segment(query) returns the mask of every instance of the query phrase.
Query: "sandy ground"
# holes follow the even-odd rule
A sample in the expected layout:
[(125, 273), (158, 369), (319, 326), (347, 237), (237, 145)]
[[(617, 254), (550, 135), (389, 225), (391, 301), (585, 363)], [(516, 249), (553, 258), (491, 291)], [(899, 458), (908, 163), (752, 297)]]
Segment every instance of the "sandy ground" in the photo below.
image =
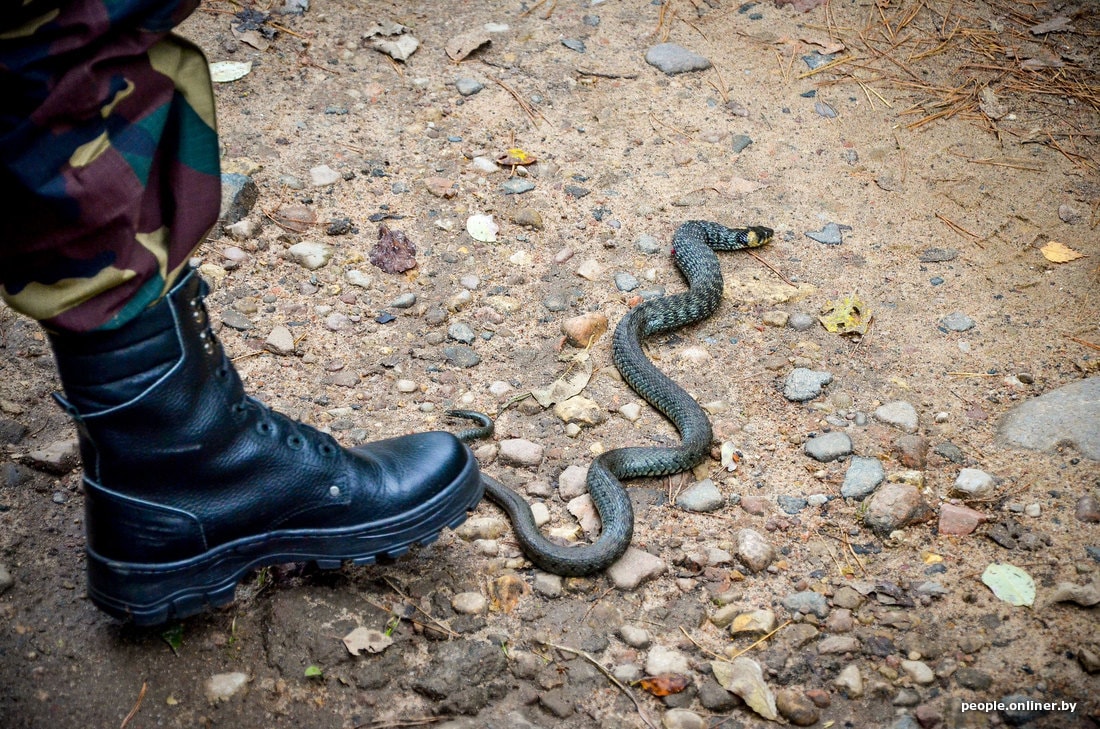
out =
[[(507, 531), (479, 543), (451, 533), (393, 565), (325, 573), (287, 566), (247, 579), (234, 607), (159, 631), (139, 632), (100, 615), (83, 594), (83, 514), (79, 471), (6, 470), (0, 485), (0, 561), (15, 581), (0, 597), (0, 724), (9, 727), (118, 727), (145, 691), (130, 727), (631, 726), (762, 726), (770, 723), (714, 683), (710, 661), (748, 648), (760, 635), (732, 635), (713, 619), (725, 604), (792, 617), (781, 601), (804, 589), (829, 597), (829, 618), (800, 617), (748, 653), (773, 691), (787, 692), (823, 726), (999, 726), (1019, 717), (960, 708), (1017, 694), (1077, 705), (1033, 720), (1028, 726), (1096, 727), (1100, 679), (1079, 655), (1100, 645), (1096, 608), (1048, 601), (1057, 582), (1095, 582), (1100, 567), (1084, 548), (1100, 546), (1100, 526), (1075, 519), (1076, 502), (1100, 484), (1100, 466), (1069, 448), (1034, 454), (998, 444), (995, 424), (1014, 404), (1097, 372), (1098, 317), (1097, 24), (1090, 12), (1046, 3), (846, 2), (801, 13), (767, 3), (647, 3), (335, 2), (316, 0), (304, 15), (273, 16), (271, 46), (261, 52), (234, 37), (232, 4), (210, 1), (182, 29), (217, 61), (252, 61), (249, 75), (217, 87), (225, 169), (251, 174), (260, 192), (243, 241), (216, 230), (198, 252), (215, 289), (208, 301), (224, 344), (252, 391), (280, 410), (332, 431), (343, 441), (456, 425), (442, 411), (456, 404), (499, 414), (496, 441), (480, 450), (484, 469), (546, 503), (553, 528), (576, 525), (556, 489), (561, 471), (611, 447), (673, 440), (676, 432), (649, 408), (632, 422), (618, 408), (641, 401), (615, 375), (604, 336), (589, 350), (596, 369), (583, 394), (602, 406), (605, 421), (576, 433), (524, 395), (567, 371), (560, 323), (588, 311), (617, 321), (640, 290), (683, 287), (666, 249), (676, 225), (693, 217), (776, 229), (762, 263), (741, 254), (722, 255), (728, 298), (713, 319), (649, 343), (648, 354), (712, 410), (717, 439), (741, 453), (735, 472), (712, 459), (693, 477), (632, 482), (639, 508), (634, 546), (662, 560), (663, 572), (628, 591), (604, 576), (556, 583), (522, 561)], [(818, 463), (802, 453), (807, 438), (832, 429), (850, 434), (856, 455), (881, 459), (889, 476), (911, 469), (900, 429), (865, 416), (892, 400), (915, 406), (923, 499), (938, 512), (963, 465), (995, 475), (995, 494), (971, 503), (991, 520), (969, 536), (939, 535), (935, 518), (881, 538), (860, 524), (865, 504), (838, 498), (849, 461)], [(3, 465), (75, 433), (48, 395), (59, 387), (45, 341), (32, 323), (0, 309), (0, 415), (27, 431), (0, 454)], [(620, 677), (643, 673), (658, 649), (672, 649), (689, 688), (664, 699), (628, 685), (637, 706), (588, 660), (549, 644), (582, 650)], [(817, 314), (832, 301), (854, 294), (873, 323), (862, 338), (788, 326), (783, 315)], [(417, 269), (386, 275), (367, 261), (380, 214), (416, 244)], [(725, 497), (760, 497), (759, 515), (733, 502), (713, 513), (689, 513), (669, 504), (669, 493), (709, 475)], [(979, 579), (994, 561), (1025, 568), (1040, 587), (1035, 607), (1011, 607)], [(713, 68), (670, 77), (644, 62), (645, 50), (666, 39), (708, 57)], [(732, 551), (742, 528), (760, 531), (778, 552), (771, 568), (756, 574), (707, 550)], [(382, 20), (401, 21), (421, 44), (405, 64), (388, 60), (363, 37)], [(396, 643), (377, 656), (350, 657), (339, 639), (357, 625), (383, 630), (390, 624)], [(812, 402), (787, 401), (782, 383), (796, 366), (828, 371), (834, 379)], [(479, 364), (463, 368), (444, 355), (452, 324), (469, 325)], [(1033, 551), (1007, 550), (984, 535), (1011, 517), (1036, 537)], [(504, 439), (524, 439), (543, 446), (539, 466), (516, 467), (495, 456)], [(332, 261), (311, 272), (286, 255), (301, 240), (331, 245)], [(448, 40), (478, 30), (492, 40), (458, 64), (446, 56)], [(246, 675), (245, 688), (220, 703), (209, 700), (207, 680), (226, 672)], [(513, 147), (539, 160), (520, 169), (478, 170), (473, 157), (497, 158)], [(476, 242), (465, 230), (470, 214), (492, 214), (501, 227), (497, 242)], [(263, 347), (276, 325), (293, 332), (296, 353), (279, 357)], [(304, 204), (318, 223), (296, 233), (272, 220)], [(1055, 264), (1040, 249), (1054, 240), (1088, 257)], [(528, 588), (516, 601), (477, 606), (507, 583)], [(821, 50), (848, 61), (812, 73), (803, 58)], [(843, 226), (839, 246), (808, 238), (831, 222)], [(1062, 15), (1073, 28), (1035, 35), (1027, 28)], [(830, 496), (791, 515), (776, 499)], [(324, 164), (339, 174), (336, 183), (314, 187), (310, 171)], [(853, 665), (862, 677), (862, 692), (835, 683)], [(941, 322), (957, 311), (976, 324), (958, 333)], [(459, 77), (485, 85), (470, 97), (455, 90)], [(504, 194), (505, 181), (534, 183), (528, 193)], [(615, 274), (635, 276), (638, 290), (620, 291)], [(657, 254), (638, 248), (643, 235), (663, 243)], [(348, 269), (369, 275), (366, 288), (348, 283)], [(474, 516), (499, 522), (499, 512), (484, 503)], [(943, 595), (916, 591), (935, 580)], [(411, 308), (391, 304), (411, 292)]]

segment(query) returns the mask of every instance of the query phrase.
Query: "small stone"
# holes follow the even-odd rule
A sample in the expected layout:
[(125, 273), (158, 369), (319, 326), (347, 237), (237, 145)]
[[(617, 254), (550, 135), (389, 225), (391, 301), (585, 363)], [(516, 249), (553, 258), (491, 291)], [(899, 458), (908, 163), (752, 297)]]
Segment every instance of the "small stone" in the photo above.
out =
[(931, 248), (923, 251), (919, 257), (919, 261), (923, 263), (945, 262), (953, 260), (958, 256), (958, 250), (951, 248), (942, 249), (940, 248)]
[(907, 433), (913, 433), (917, 431), (919, 423), (916, 410), (910, 403), (902, 401), (894, 401), (878, 407), (874, 412), (874, 417), (879, 421), (898, 428)]
[(456, 89), (460, 95), (466, 97), (474, 95), (484, 89), (484, 84), (475, 79), (467, 77), (460, 77), (454, 81)]
[(470, 615), (484, 613), (488, 606), (488, 600), (479, 592), (460, 592), (453, 596), (451, 602), (452, 607), (457, 613)]
[(673, 75), (692, 71), (705, 70), (711, 67), (710, 61), (704, 57), (679, 45), (672, 43), (662, 43), (652, 47), (646, 52), (645, 57), (646, 62), (656, 67), (667, 75)]
[(580, 276), (590, 281), (595, 281), (599, 279), (602, 274), (602, 266), (594, 259), (587, 259), (580, 264), (576, 272)]
[(276, 325), (272, 329), (265, 341), (265, 348), (274, 353), (280, 355), (288, 355), (293, 353), (295, 348), (295, 343), (293, 335), (288, 328), (282, 325)]
[(541, 230), (544, 225), (542, 217), (538, 210), (530, 207), (523, 207), (515, 211), (512, 216), (513, 222), (517, 225), (530, 228), (537, 230)]
[[(255, 237), (260, 229), (260, 225), (257, 221), (250, 218), (246, 218), (229, 225), (225, 225), (223, 229), (228, 236), (234, 240), (241, 241), (246, 241)], [(230, 246), (223, 250), (222, 255), (228, 260), (238, 264), (242, 263), (248, 259), (248, 254), (240, 248), (235, 246)]]
[(855, 699), (863, 696), (864, 686), (862, 676), (857, 665), (853, 663), (848, 665), (838, 674), (833, 683), (836, 688), (849, 699)]
[(25, 459), (32, 468), (59, 475), (68, 473), (78, 466), (79, 460), (79, 446), (76, 438), (56, 441), (26, 454)]
[(416, 295), (412, 293), (403, 293), (392, 300), (387, 306), (398, 309), (408, 309), (415, 305), (417, 301)]
[(232, 225), (244, 219), (254, 207), (259, 195), (258, 187), (252, 177), (243, 174), (231, 173), (222, 173), (221, 178), (221, 199), (219, 215), (219, 220), (225, 225)]
[(810, 457), (820, 462), (829, 462), (851, 454), (853, 449), (851, 438), (847, 434), (839, 432), (831, 432), (809, 439), (805, 444), (803, 450)]
[(1100, 523), (1100, 500), (1093, 494), (1086, 494), (1079, 499), (1076, 505), (1075, 518), (1079, 521), (1086, 523)]
[(1081, 213), (1075, 208), (1068, 204), (1061, 204), (1058, 209), (1058, 213), (1059, 217), (1064, 223), (1072, 225), (1078, 224), (1082, 219)]
[(852, 653), (855, 654), (859, 653), (861, 645), (859, 639), (854, 636), (846, 635), (833, 635), (825, 638), (817, 644), (817, 652), (823, 655), (840, 655)]
[(944, 317), (941, 321), (942, 326), (950, 331), (959, 332), (963, 332), (972, 329), (975, 325), (975, 321), (966, 315), (959, 312), (955, 312)]
[(775, 548), (758, 532), (752, 529), (747, 528), (739, 531), (737, 535), (737, 556), (746, 567), (753, 573), (761, 572), (769, 566), (774, 560), (776, 555)]
[(308, 270), (316, 270), (326, 265), (334, 255), (333, 247), (323, 243), (303, 241), (289, 247), (286, 252), (289, 259), (297, 263)]
[(1037, 503), (1030, 503), (1025, 506), (1024, 510), (1024, 514), (1029, 517), (1034, 518), (1038, 518), (1041, 514), (1041, 505)]
[(447, 361), (456, 366), (463, 368), (470, 368), (475, 366), (481, 362), (481, 357), (468, 345), (458, 345), (445, 347), (443, 351), (444, 356)]
[(830, 609), (825, 596), (813, 591), (806, 590), (789, 595), (782, 600), (782, 604), (790, 613), (801, 613), (805, 615), (813, 614), (822, 619), (827, 617)]
[(840, 245), (843, 241), (842, 230), (851, 230), (850, 226), (845, 225), (843, 226), (833, 222), (829, 222), (819, 231), (807, 231), (805, 235), (815, 241), (828, 245)]
[(569, 184), (564, 186), (563, 191), (575, 199), (580, 199), (590, 194), (590, 190), (581, 186)]
[(221, 312), (221, 320), (222, 324), (233, 329), (241, 331), (246, 331), (252, 329), (254, 325), (248, 317), (232, 308)]
[(479, 540), (495, 540), (504, 535), (509, 529), (508, 523), (503, 519), (496, 517), (471, 517), (460, 526), (455, 529), (455, 533), (464, 540), (472, 542)]
[(544, 449), (541, 445), (525, 439), (514, 438), (501, 440), (499, 456), (502, 462), (510, 465), (525, 466), (538, 466), (544, 458)]
[(664, 247), (660, 240), (653, 236), (648, 234), (642, 234), (636, 240), (634, 244), (636, 249), (643, 254), (650, 255), (661, 253)]
[(602, 335), (608, 331), (608, 319), (606, 315), (600, 313), (592, 312), (567, 319), (561, 323), (561, 331), (566, 337), (567, 342), (572, 346), (580, 348), (585, 348), (596, 342)]
[(999, 423), (998, 434), (1002, 442), (1032, 450), (1051, 451), (1071, 443), (1083, 455), (1094, 460), (1100, 460), (1100, 428), (1095, 426), (1100, 420), (1100, 377), (1090, 377), (1072, 382), (1014, 407)]
[(447, 333), (449, 338), (467, 344), (472, 343), (476, 337), (476, 335), (472, 328), (466, 324), (461, 322), (456, 322), (449, 325)]
[(979, 525), (989, 518), (983, 513), (965, 506), (946, 503), (940, 506), (940, 514), (938, 528), (939, 534), (954, 535), (964, 535), (972, 533)]
[(457, 183), (447, 178), (439, 177), (427, 177), (423, 182), (428, 192), (434, 196), (446, 199), (454, 198), (458, 193)]
[(925, 438), (914, 434), (907, 434), (899, 437), (895, 443), (895, 449), (900, 463), (907, 468), (921, 470), (925, 468), (927, 461), (928, 442)]
[(649, 649), (645, 665), (645, 670), (648, 675), (653, 676), (665, 674), (686, 674), (690, 672), (690, 665), (687, 655), (675, 649), (660, 645), (654, 645)]
[(482, 156), (476, 156), (471, 161), (471, 165), (478, 171), (488, 174), (498, 171), (500, 169), (499, 165), (488, 157)]
[(348, 316), (338, 312), (335, 312), (325, 317), (324, 322), (325, 327), (331, 331), (337, 332), (345, 330), (352, 326), (353, 323)]
[(2, 595), (14, 585), (15, 581), (6, 565), (0, 563), (0, 595)]
[(667, 711), (662, 718), (662, 724), (665, 729), (706, 729), (707, 725), (707, 721), (702, 717), (695, 713), (687, 709), (679, 708), (674, 708)]
[(963, 468), (960, 472), (951, 491), (962, 498), (980, 500), (992, 495), (996, 489), (995, 480), (991, 475), (979, 469), (973, 468)]
[(781, 310), (771, 310), (764, 313), (761, 318), (763, 323), (768, 326), (779, 327), (779, 328), (787, 326), (790, 317), (789, 313)]
[(792, 370), (787, 377), (784, 384), (784, 397), (793, 402), (801, 402), (811, 400), (820, 394), (824, 386), (832, 382), (834, 375), (825, 371), (817, 371), (800, 367)]
[(558, 491), (560, 496), (564, 501), (568, 501), (587, 492), (587, 481), (588, 466), (571, 465), (562, 471), (558, 478)]
[(741, 497), (740, 505), (745, 512), (755, 516), (761, 516), (768, 512), (768, 501), (762, 497), (749, 495)]
[(555, 598), (560, 597), (563, 593), (563, 579), (561, 576), (539, 571), (537, 571), (532, 582), (532, 588), (534, 592), (549, 598)]
[(932, 510), (923, 499), (918, 489), (911, 484), (897, 483), (888, 483), (875, 492), (869, 500), (863, 519), (864, 524), (881, 536), (888, 536), (891, 532), (909, 525), (929, 520), (933, 514)]
[(882, 463), (879, 459), (859, 456), (853, 456), (841, 487), (841, 497), (862, 500), (871, 494), (881, 484), (885, 477), (885, 471)]
[(865, 599), (859, 592), (850, 586), (845, 585), (836, 590), (832, 599), (833, 605), (840, 608), (844, 608), (854, 610), (860, 607), (864, 603)]
[(730, 625), (730, 634), (749, 633), (770, 633), (777, 626), (777, 619), (775, 613), (770, 610), (763, 609), (739, 614), (735, 617)]
[(753, 140), (749, 135), (743, 134), (736, 134), (731, 137), (731, 148), (734, 153), (738, 154), (743, 151), (749, 146), (753, 144)]
[(608, 418), (607, 412), (599, 403), (581, 395), (576, 395), (556, 404), (554, 408), (554, 414), (565, 423), (574, 423), (581, 426), (591, 426), (605, 422)]
[(638, 288), (639, 282), (637, 278), (630, 273), (621, 272), (614, 275), (613, 280), (618, 291), (625, 292), (629, 292)]
[(204, 683), (204, 692), (208, 701), (213, 704), (226, 701), (246, 688), (249, 681), (249, 676), (241, 672), (215, 674)]
[(648, 552), (631, 547), (627, 549), (623, 556), (608, 568), (607, 574), (617, 588), (623, 590), (632, 590), (642, 583), (664, 573), (667, 569), (665, 562), (658, 557)]
[(1077, 656), (1078, 662), (1084, 671), (1092, 676), (1100, 673), (1100, 648), (1093, 646), (1081, 646), (1078, 651)]
[(703, 513), (715, 511), (723, 507), (727, 501), (711, 479), (705, 479), (685, 489), (676, 499), (676, 505), (688, 511)]
[(400, 379), (396, 381), (395, 386), (398, 392), (409, 394), (416, 392), (419, 388), (415, 381), (407, 379)]
[(651, 643), (652, 638), (649, 632), (645, 629), (636, 625), (627, 623), (619, 627), (619, 637), (629, 646), (639, 649), (647, 649)]
[(505, 194), (512, 195), (519, 195), (535, 189), (535, 184), (528, 179), (517, 177), (512, 177), (501, 184), (501, 189)]
[(779, 495), (776, 499), (778, 505), (783, 512), (792, 515), (798, 514), (809, 505), (808, 499), (800, 497), (796, 497), (788, 495)]
[(353, 269), (345, 270), (345, 280), (350, 284), (359, 288), (368, 289), (372, 286), (373, 280), (370, 276), (359, 270)]
[(954, 677), (957, 683), (962, 687), (977, 691), (985, 691), (989, 689), (993, 681), (992, 676), (989, 674), (974, 668), (965, 666), (960, 668), (955, 672)]
[(321, 187), (333, 184), (342, 179), (341, 174), (327, 165), (320, 165), (309, 170), (311, 184), (315, 187)]
[(820, 718), (820, 712), (815, 704), (800, 689), (784, 688), (776, 692), (776, 707), (779, 713), (791, 723), (796, 726), (810, 726), (818, 722)]
[(936, 679), (934, 672), (927, 664), (922, 661), (903, 660), (900, 664), (901, 669), (916, 683), (921, 684), (928, 684), (933, 683)]
[(627, 403), (619, 407), (618, 412), (630, 422), (636, 422), (640, 417), (642, 408), (640, 404), (636, 403)]
[(808, 314), (802, 312), (798, 312), (790, 315), (788, 322), (788, 326), (795, 331), (806, 331), (812, 328), (817, 320), (814, 317)]

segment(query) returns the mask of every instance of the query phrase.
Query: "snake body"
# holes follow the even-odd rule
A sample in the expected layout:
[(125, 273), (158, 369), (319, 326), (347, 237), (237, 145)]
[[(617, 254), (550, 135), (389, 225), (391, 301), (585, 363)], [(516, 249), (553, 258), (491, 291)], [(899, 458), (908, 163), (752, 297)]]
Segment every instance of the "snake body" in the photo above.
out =
[[(482, 472), (486, 495), (505, 512), (512, 523), (518, 542), (528, 559), (543, 570), (565, 576), (582, 576), (603, 570), (619, 559), (631, 543), (634, 521), (632, 505), (621, 480), (645, 476), (660, 476), (690, 470), (708, 454), (712, 438), (711, 424), (705, 412), (687, 392), (662, 372), (645, 356), (640, 343), (647, 337), (670, 331), (707, 318), (717, 309), (723, 293), (723, 279), (715, 251), (728, 251), (764, 245), (770, 241), (774, 231), (764, 227), (730, 228), (708, 221), (686, 221), (675, 231), (671, 255), (690, 287), (685, 292), (645, 301), (632, 309), (619, 321), (612, 338), (612, 360), (626, 382), (643, 398), (673, 422), (681, 437), (680, 445), (672, 447), (624, 447), (605, 452), (596, 457), (587, 474), (587, 488), (601, 519), (601, 533), (595, 542), (574, 548), (553, 543), (541, 535), (528, 504), (519, 494)], [(491, 435), (493, 422), (488, 416), (472, 411), (450, 411), (454, 415), (480, 422), (480, 426), (457, 434), (466, 441)]]

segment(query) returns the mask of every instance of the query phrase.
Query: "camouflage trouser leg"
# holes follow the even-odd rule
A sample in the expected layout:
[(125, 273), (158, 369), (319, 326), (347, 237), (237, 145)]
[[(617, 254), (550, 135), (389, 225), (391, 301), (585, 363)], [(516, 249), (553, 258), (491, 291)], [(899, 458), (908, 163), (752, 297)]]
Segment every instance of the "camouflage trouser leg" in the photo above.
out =
[(11, 307), (58, 331), (83, 331), (120, 326), (163, 295), (217, 217), (221, 195), (213, 96), (206, 62), (199, 49), (169, 32), (197, 6), (199, 0), (19, 0), (7, 4), (0, 16), (0, 292)]

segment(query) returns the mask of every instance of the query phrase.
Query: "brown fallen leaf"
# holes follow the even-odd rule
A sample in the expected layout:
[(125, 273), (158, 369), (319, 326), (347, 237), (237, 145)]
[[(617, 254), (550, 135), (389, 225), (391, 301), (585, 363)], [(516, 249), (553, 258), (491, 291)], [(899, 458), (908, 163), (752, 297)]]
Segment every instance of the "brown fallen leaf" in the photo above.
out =
[(446, 54), (454, 61), (460, 61), (482, 46), (492, 42), (489, 33), (483, 30), (478, 29), (463, 33), (450, 39), (445, 46)]
[(505, 574), (489, 583), (490, 609), (496, 612), (510, 613), (517, 605), (519, 601), (529, 590), (527, 583), (516, 574)]
[(365, 650), (369, 653), (380, 653), (394, 642), (391, 637), (380, 631), (363, 627), (358, 627), (343, 637), (342, 641), (349, 652), (353, 655), (359, 655), (361, 651)]
[(282, 228), (291, 232), (305, 232), (316, 223), (316, 215), (308, 206), (296, 204), (279, 208), (270, 215), (273, 221)]
[(1084, 257), (1083, 254), (1057, 241), (1048, 241), (1040, 250), (1044, 257), (1051, 262), (1060, 263), (1066, 263)]
[(670, 673), (638, 679), (637, 683), (642, 689), (657, 697), (663, 697), (682, 692), (691, 684), (691, 678), (681, 674), (674, 674)]
[(374, 265), (387, 273), (400, 273), (416, 267), (417, 263), (415, 256), (416, 250), (414, 245), (401, 230), (392, 230), (383, 225), (379, 225), (379, 240), (371, 249), (369, 253), (369, 260)]

